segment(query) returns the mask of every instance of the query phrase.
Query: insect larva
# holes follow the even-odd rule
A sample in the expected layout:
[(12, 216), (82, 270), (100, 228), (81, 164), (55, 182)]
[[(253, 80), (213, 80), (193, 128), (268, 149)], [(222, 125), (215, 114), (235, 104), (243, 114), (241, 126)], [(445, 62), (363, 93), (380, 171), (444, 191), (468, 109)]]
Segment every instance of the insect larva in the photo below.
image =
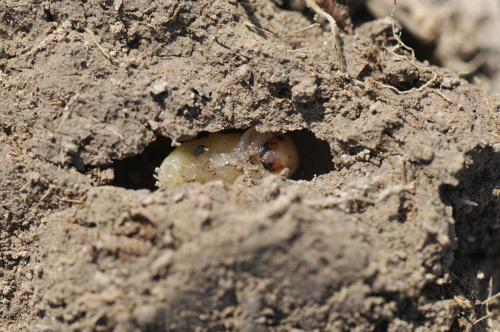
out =
[(293, 141), (289, 136), (272, 133), (259, 133), (254, 127), (241, 134), (231, 133), (213, 133), (205, 137), (186, 142), (169, 154), (159, 167), (157, 177), (160, 188), (176, 186), (189, 182), (205, 183), (214, 180), (221, 180), (227, 183), (233, 183), (237, 177), (244, 173), (254, 176), (261, 176), (266, 172), (291, 176), (297, 169), (299, 161), (297, 149)]

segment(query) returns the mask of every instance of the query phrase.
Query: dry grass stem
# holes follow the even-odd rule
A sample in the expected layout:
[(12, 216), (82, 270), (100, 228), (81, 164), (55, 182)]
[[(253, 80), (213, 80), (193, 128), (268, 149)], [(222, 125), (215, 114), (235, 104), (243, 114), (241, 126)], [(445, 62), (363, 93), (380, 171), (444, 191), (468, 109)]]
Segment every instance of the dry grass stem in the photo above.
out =
[(328, 13), (324, 10), (317, 4), (315, 0), (306, 0), (306, 5), (318, 15), (323, 17), (329, 22), (332, 36), (334, 41), (334, 48), (335, 54), (340, 61), (340, 68), (345, 74), (347, 66), (345, 58), (342, 49), (338, 26), (336, 20)]

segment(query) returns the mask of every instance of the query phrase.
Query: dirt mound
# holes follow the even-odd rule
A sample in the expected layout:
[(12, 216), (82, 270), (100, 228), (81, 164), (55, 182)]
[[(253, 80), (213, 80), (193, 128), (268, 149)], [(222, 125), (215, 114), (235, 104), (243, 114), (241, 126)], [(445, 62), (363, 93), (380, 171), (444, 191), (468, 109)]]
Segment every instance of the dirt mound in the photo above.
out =
[[(390, 19), (374, 19), (361, 9), (341, 36), (347, 72), (333, 50), (333, 38), (325, 25), (313, 25), (313, 12), (287, 1), (78, 1), (42, 2), (6, 0), (0, 4), (0, 290), (0, 330), (13, 331), (333, 331), (437, 331), (498, 328), (500, 311), (494, 295), (500, 287), (499, 245), (500, 235), (500, 98), (489, 95), (448, 70), (419, 63), (395, 41)], [(233, 186), (215, 182), (202, 185), (194, 183), (167, 190), (154, 190), (153, 170), (172, 149), (171, 145), (207, 132), (245, 129), (256, 126), (261, 131), (290, 132), (300, 147), (301, 168), (294, 180), (271, 175), (262, 179), (240, 177)]]

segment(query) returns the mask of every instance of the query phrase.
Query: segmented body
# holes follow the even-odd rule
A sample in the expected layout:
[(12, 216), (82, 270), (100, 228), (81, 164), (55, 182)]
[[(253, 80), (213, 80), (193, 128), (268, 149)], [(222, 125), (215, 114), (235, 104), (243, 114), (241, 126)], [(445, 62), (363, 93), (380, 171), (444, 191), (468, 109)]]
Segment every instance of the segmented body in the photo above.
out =
[(297, 150), (293, 141), (289, 136), (270, 133), (259, 133), (252, 127), (242, 134), (232, 133), (213, 133), (206, 137), (193, 140), (184, 143), (167, 156), (158, 170), (157, 178), (160, 188), (176, 186), (189, 182), (197, 182), (204, 183), (215, 180), (221, 180), (227, 183), (233, 183), (237, 177), (245, 173), (255, 176), (261, 176), (267, 172), (290, 176), (296, 171), (299, 162)]

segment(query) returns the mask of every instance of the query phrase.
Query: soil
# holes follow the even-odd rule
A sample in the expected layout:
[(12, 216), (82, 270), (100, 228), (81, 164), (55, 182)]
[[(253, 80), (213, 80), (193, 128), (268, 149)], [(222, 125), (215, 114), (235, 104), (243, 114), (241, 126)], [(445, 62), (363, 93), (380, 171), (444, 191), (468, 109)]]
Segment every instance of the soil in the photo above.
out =
[[(333, 50), (334, 39), (325, 23), (311, 27), (315, 17), (309, 9), (278, 0), (53, 1), (4, 0), (0, 4), (0, 331), (491, 331), (500, 330), (500, 260), (500, 97), (446, 69), (416, 61), (394, 38), (390, 18), (373, 19), (366, 10), (352, 7), (352, 33), (346, 27), (340, 35), (347, 68)], [(162, 191), (154, 189), (153, 170), (172, 149), (172, 145), (208, 132), (243, 130), (254, 126), (260, 131), (291, 132), (301, 149), (301, 170), (293, 180), (271, 175), (258, 180), (242, 176), (231, 186), (216, 181), (204, 185), (193, 183)]]
[[(398, 20), (406, 29), (406, 36), (413, 41), (415, 51), (424, 59), (428, 59), (433, 63), (453, 70), (460, 76), (480, 86), (491, 93), (500, 93), (500, 39), (497, 35), (500, 30), (500, 3), (496, 0), (479, 0), (475, 1), (461, 0), (417, 0), (413, 1), (400, 1), (395, 15)], [(395, 0), (367, 0), (367, 7), (375, 17), (384, 17), (390, 14)]]

